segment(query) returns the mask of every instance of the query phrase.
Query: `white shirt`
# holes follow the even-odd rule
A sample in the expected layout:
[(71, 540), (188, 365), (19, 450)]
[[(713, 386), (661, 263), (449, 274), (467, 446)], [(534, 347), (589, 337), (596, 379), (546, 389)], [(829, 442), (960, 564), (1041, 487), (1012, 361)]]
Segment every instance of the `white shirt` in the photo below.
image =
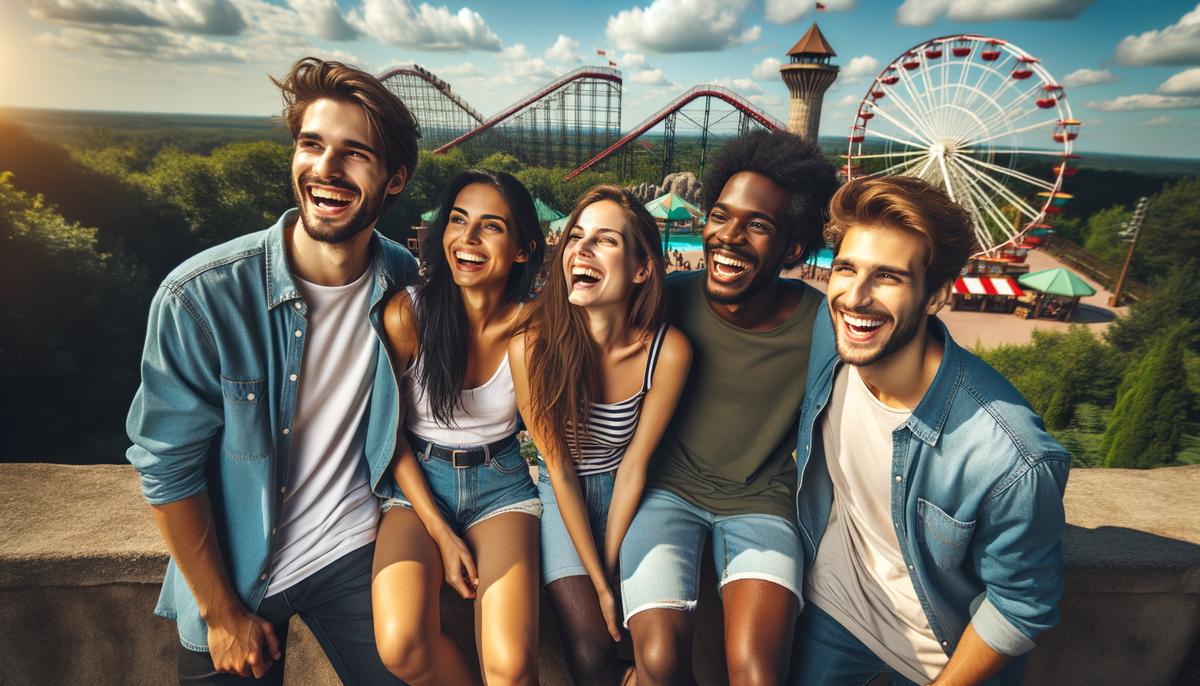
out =
[(285, 382), (299, 384), (288, 464), (287, 486), (279, 518), (267, 595), (276, 594), (299, 582), (348, 553), (374, 540), (379, 517), (379, 504), (370, 487), (367, 464), (364, 458), (366, 418), (377, 355), (384, 353), (367, 317), (374, 272), (369, 268), (357, 280), (345, 286), (325, 287), (292, 276), (308, 307), (309, 322), (300, 375)]
[(949, 660), (932, 631), (918, 599), (901, 552), (891, 513), (893, 443), (892, 432), (908, 420), (910, 410), (890, 408), (873, 395), (854, 366), (842, 363), (836, 375), (829, 404), (820, 427), (827, 467), (834, 487), (834, 498), (827, 527), (806, 582), (806, 595), (812, 603), (830, 615), (888, 665), (909, 680), (926, 684), (942, 671)]

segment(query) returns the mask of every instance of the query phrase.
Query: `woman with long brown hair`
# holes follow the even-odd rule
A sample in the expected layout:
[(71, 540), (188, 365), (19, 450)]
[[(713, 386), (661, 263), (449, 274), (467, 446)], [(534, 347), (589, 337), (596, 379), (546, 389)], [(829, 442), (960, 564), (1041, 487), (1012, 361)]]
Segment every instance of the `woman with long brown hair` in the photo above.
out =
[(615, 653), (620, 634), (617, 606), (612, 589), (621, 544), (639, 503), (650, 457), (666, 427), (683, 388), (692, 354), (685, 336), (665, 323), (663, 288), (665, 265), (656, 222), (631, 193), (612, 186), (598, 186), (585, 194), (571, 214), (553, 256), (544, 290), (523, 318), (519, 334), (511, 340), (509, 354), (519, 410), (540, 451), (538, 489), (544, 508), (542, 524), (542, 579), (558, 617), (569, 668), (576, 683), (613, 685), (624, 679)]

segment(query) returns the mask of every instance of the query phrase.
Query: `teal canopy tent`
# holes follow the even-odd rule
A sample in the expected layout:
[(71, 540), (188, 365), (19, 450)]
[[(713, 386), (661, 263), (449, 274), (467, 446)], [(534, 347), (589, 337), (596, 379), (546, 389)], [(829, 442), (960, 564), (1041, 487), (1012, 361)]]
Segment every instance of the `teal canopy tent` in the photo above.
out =
[(664, 220), (664, 253), (669, 249), (671, 223), (675, 221), (688, 221), (702, 218), (703, 214), (698, 208), (677, 195), (671, 192), (647, 202), (645, 207), (654, 218)]
[(1063, 267), (1049, 269), (1025, 274), (1018, 277), (1018, 283), (1025, 288), (1039, 292), (1034, 307), (1034, 317), (1045, 315), (1069, 322), (1078, 306), (1079, 298), (1094, 295), (1097, 291), (1077, 275)]

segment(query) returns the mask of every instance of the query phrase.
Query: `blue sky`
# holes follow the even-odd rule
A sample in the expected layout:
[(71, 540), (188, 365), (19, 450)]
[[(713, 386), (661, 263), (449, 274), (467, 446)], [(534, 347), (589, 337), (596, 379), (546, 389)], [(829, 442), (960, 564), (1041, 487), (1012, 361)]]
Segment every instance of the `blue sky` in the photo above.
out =
[(1034, 55), (1064, 85), (1075, 116), (1084, 122), (1077, 150), (1200, 158), (1200, 4), (1191, 1), (1045, 0), (827, 0), (825, 12), (815, 12), (812, 0), (627, 0), (615, 2), (496, 2), (489, 0), (424, 4), (407, 0), (0, 0), (0, 105), (69, 109), (269, 115), (279, 110), (278, 95), (265, 76), (284, 73), (292, 60), (311, 53), (346, 60), (375, 72), (397, 64), (418, 62), (446, 80), (477, 109), (488, 115), (566, 70), (615, 58), (625, 77), (623, 128), (631, 127), (678, 93), (698, 83), (717, 82), (745, 94), (778, 119), (787, 119), (787, 94), (775, 64), (815, 19), (837, 53), (842, 75), (825, 97), (821, 135), (836, 135), (849, 128), (857, 105), (874, 75), (905, 50), (935, 36), (970, 32), (1006, 39)]

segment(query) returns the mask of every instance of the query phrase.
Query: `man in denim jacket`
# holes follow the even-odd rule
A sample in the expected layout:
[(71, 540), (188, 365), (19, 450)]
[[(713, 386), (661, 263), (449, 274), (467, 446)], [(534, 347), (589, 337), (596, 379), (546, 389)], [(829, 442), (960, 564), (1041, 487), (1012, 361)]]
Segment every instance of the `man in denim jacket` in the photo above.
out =
[(281, 82), (286, 120), (295, 140), (291, 179), (299, 208), (286, 212), (273, 227), (204, 251), (168, 275), (152, 301), (140, 384), (126, 426), (133, 444), (128, 453), (171, 555), (156, 614), (176, 620), (180, 638), (179, 673), (181, 683), (237, 683), (259, 678), (281, 684), (288, 619), (297, 612), (307, 622), (344, 683), (398, 683), (382, 665), (374, 646), (370, 590), (373, 543), (379, 515), (376, 495), (391, 496), (389, 470), (397, 430), (399, 394), (382, 340), (381, 315), (385, 295), (416, 277), (416, 261), (405, 249), (372, 230), (384, 207), (402, 191), (417, 162), (417, 124), (403, 103), (371, 75), (341, 64), (309, 58), (299, 61)]
[(835, 249), (827, 299), (817, 316), (797, 449), (799, 484), (797, 510), (805, 551), (805, 607), (798, 628), (792, 682), (798, 685), (858, 685), (886, 672), (894, 684), (1020, 684), (1025, 658), (1038, 634), (1057, 623), (1056, 605), (1063, 590), (1061, 536), (1064, 525), (1062, 498), (1070, 460), (1016, 390), (991, 368), (955, 343), (935, 315), (949, 298), (950, 286), (975, 248), (970, 216), (938, 190), (915, 178), (893, 177), (850, 182), (834, 196), (826, 236)]

